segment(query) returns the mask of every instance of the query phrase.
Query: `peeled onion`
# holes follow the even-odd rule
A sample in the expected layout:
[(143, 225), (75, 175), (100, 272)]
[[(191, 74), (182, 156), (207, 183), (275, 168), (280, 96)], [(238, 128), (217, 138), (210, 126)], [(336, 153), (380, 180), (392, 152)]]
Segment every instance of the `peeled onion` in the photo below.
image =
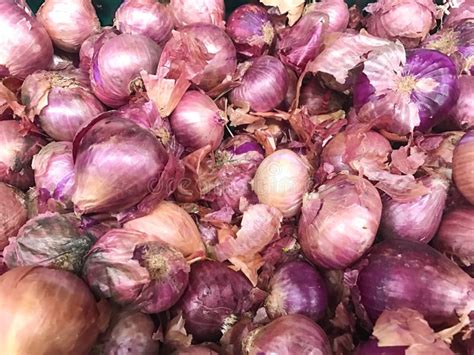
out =
[(0, 250), (8, 244), (8, 239), (16, 235), (21, 226), (28, 220), (28, 213), (26, 203), (26, 197), (22, 192), (11, 186), (0, 182)]
[(171, 0), (169, 5), (173, 13), (175, 21), (175, 25), (179, 28), (185, 26), (196, 23), (207, 23), (223, 27), (224, 23), (225, 7), (224, 0)]
[(474, 169), (474, 129), (465, 134), (454, 150), (453, 163), (453, 179), (458, 189), (465, 198), (472, 204), (474, 204), (474, 177), (473, 173)]

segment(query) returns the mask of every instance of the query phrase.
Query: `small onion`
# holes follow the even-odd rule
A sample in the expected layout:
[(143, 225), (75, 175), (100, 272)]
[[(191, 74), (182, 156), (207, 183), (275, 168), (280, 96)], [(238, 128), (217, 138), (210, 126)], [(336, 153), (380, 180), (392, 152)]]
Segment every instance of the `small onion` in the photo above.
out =
[(223, 27), (224, 23), (225, 7), (224, 0), (170, 0), (170, 7), (174, 16), (176, 26), (181, 27), (197, 23), (207, 23)]
[(59, 141), (73, 141), (75, 135), (81, 126), (89, 122), (98, 115), (106, 110), (101, 103), (92, 93), (89, 84), (89, 80), (86, 74), (80, 70), (64, 70), (62, 71), (42, 71), (36, 72), (25, 79), (21, 89), (21, 98), (31, 116), (38, 115), (41, 128), (52, 138)]
[(308, 7), (307, 11), (312, 11), (321, 13), (327, 15), (328, 19), (327, 31), (332, 32), (344, 32), (347, 27), (348, 27), (350, 18), (350, 14), (348, 6), (344, 0), (322, 0), (322, 1), (310, 4)]
[(328, 355), (332, 354), (331, 347), (327, 336), (322, 328), (305, 316), (296, 314), (283, 316), (274, 320), (270, 323), (251, 332), (243, 341), (243, 349), (242, 353), (248, 355), (273, 354), (287, 354), (310, 355), (314, 354), (323, 355)]
[(465, 198), (472, 204), (474, 204), (474, 177), (473, 173), (474, 169), (474, 129), (465, 134), (454, 150), (453, 161), (453, 179), (458, 189)]
[(272, 24), (270, 16), (264, 7), (253, 4), (243, 4), (232, 12), (227, 21), (226, 30), (235, 45), (237, 52), (248, 57), (257, 57), (263, 55), (272, 45), (275, 35), (275, 31)]
[(104, 42), (110, 38), (116, 37), (117, 33), (110, 27), (105, 27), (101, 33), (95, 34), (89, 37), (85, 40), (81, 46), (79, 53), (79, 66), (85, 73), (90, 71), (92, 59), (95, 52), (95, 46), (98, 41)]
[(319, 82), (315, 76), (311, 80), (304, 82), (301, 88), (300, 99), (300, 107), (306, 108), (310, 115), (320, 115), (334, 112), (342, 109), (343, 97), (342, 95), (329, 89), (323, 87)]
[(254, 111), (259, 111), (261, 112), (270, 111), (278, 106), (284, 99), (288, 90), (288, 75), (284, 65), (277, 59), (268, 55), (264, 55), (253, 60), (243, 76), (241, 85), (231, 91), (230, 96), (230, 100), (233, 104), (238, 106), (249, 107)]
[(354, 355), (405, 355), (405, 351), (407, 347), (403, 346), (379, 346), (377, 340), (373, 339), (370, 339), (366, 341), (359, 344), (355, 351)]
[(470, 19), (474, 19), (474, 0), (461, 0), (457, 2), (458, 6), (449, 8), (449, 13), (444, 20), (444, 26), (450, 26), (458, 24)]
[(457, 127), (461, 129), (466, 130), (474, 128), (474, 77), (472, 76), (463, 75), (459, 77), (459, 84), (460, 92), (459, 99), (450, 112), (451, 120), (455, 122)]
[(270, 318), (274, 319), (287, 314), (302, 314), (316, 321), (320, 320), (325, 314), (328, 304), (328, 291), (324, 280), (314, 267), (303, 261), (290, 261), (280, 266), (271, 278), (268, 286), (269, 292), (265, 302), (265, 308)]
[(349, 175), (340, 175), (321, 185), (315, 193), (309, 195), (303, 202), (302, 215), (299, 222), (298, 237), (304, 254), (313, 262), (321, 267), (333, 269), (344, 269), (359, 259), (370, 247), (374, 241), (379, 225), (382, 209), (382, 203), (379, 193), (371, 183), (362, 177)]
[(92, 4), (91, 0), (77, 0), (73, 1), (63, 0), (46, 0), (40, 8), (37, 14), (38, 21), (45, 27), (49, 35), (56, 47), (68, 52), (78, 52), (83, 42), (89, 37), (100, 30), (100, 23), (95, 10)]
[(192, 90), (187, 92), (182, 98), (173, 112), (170, 118), (170, 123), (178, 142), (190, 151), (194, 151), (209, 145), (214, 151), (220, 144), (224, 135), (224, 128), (226, 121), (224, 112), (220, 110), (211, 98), (201, 92)]
[(252, 188), (261, 203), (277, 208), (282, 212), (283, 216), (287, 218), (295, 216), (300, 210), (304, 194), (311, 188), (310, 166), (299, 155), (288, 149), (283, 149), (275, 152), (265, 158), (258, 168), (252, 183)]
[(26, 197), (22, 192), (11, 186), (0, 182), (0, 251), (8, 244), (8, 239), (16, 235), (18, 231), (28, 218), (28, 212), (26, 202)]

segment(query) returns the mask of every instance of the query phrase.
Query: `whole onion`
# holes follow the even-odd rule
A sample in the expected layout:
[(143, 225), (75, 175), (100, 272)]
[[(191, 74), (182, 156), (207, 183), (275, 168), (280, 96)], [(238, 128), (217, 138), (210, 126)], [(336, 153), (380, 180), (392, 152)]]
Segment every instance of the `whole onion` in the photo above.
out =
[(45, 213), (31, 219), (20, 229), (16, 237), (10, 239), (10, 243), (4, 250), (3, 254), (6, 265), (10, 268), (21, 266), (32, 266), (37, 265), (65, 270), (77, 273), (80, 273), (83, 265), (84, 259), (92, 244), (92, 237), (86, 233), (83, 233), (80, 227), (80, 220), (72, 214)]
[(286, 218), (295, 216), (300, 210), (304, 194), (310, 189), (311, 185), (310, 168), (309, 164), (293, 151), (287, 149), (283, 149), (275, 152), (265, 158), (258, 168), (252, 183), (252, 189), (256, 194), (260, 202), (279, 209)]
[(356, 303), (359, 316), (364, 317), (365, 311), (373, 323), (385, 309), (395, 310), (403, 307), (410, 308), (421, 313), (431, 326), (444, 325), (458, 320), (456, 314), (463, 314), (473, 309), (473, 303), (474, 281), (453, 262), (428, 245), (408, 240), (393, 239), (382, 242), (374, 246), (355, 268), (358, 274), (352, 285), (352, 299)]
[(92, 4), (91, 0), (77, 0), (73, 1), (63, 0), (46, 0), (38, 11), (37, 16), (38, 20), (46, 29), (55, 46), (67, 52), (78, 52), (83, 42), (92, 35), (100, 31), (100, 23), (95, 10)]
[(126, 0), (120, 5), (115, 14), (114, 25), (121, 33), (137, 34), (147, 36), (159, 44), (164, 42), (169, 39), (173, 25), (173, 18), (169, 8), (155, 0)]
[(21, 89), (21, 99), (32, 117), (38, 115), (41, 128), (52, 138), (59, 141), (73, 141), (75, 135), (81, 126), (89, 122), (98, 115), (106, 110), (98, 99), (91, 92), (89, 79), (83, 71), (74, 69), (60, 71), (39, 71), (27, 77), (24, 82)]
[(232, 12), (227, 20), (226, 29), (227, 32), (234, 43), (238, 53), (250, 57), (257, 57), (263, 55), (271, 46), (274, 40), (275, 32), (269, 15), (265, 8), (254, 4), (245, 4), (240, 6)]
[(35, 18), (29, 15), (13, 0), (3, 0), (0, 5), (0, 44), (0, 79), (11, 75), (22, 80), (28, 75), (37, 70), (46, 69), (52, 64), (53, 58), (53, 46), (46, 30)]
[(96, 303), (94, 297), (82, 280), (70, 272), (40, 267), (33, 267), (29, 266), (12, 269), (0, 277), (0, 309), (2, 310), (0, 320), (0, 340), (3, 345), (3, 352), (10, 354), (72, 354), (85, 355), (89, 353), (98, 335), (106, 326), (107, 321), (104, 317), (104, 313)]
[(238, 106), (249, 107), (254, 111), (259, 111), (261, 112), (270, 111), (278, 106), (284, 99), (288, 90), (288, 75), (284, 65), (277, 59), (268, 55), (264, 55), (253, 60), (243, 76), (241, 85), (232, 90), (229, 97), (233, 104)]
[(306, 108), (310, 116), (331, 113), (342, 109), (343, 97), (342, 95), (324, 87), (320, 83), (315, 76), (308, 81), (302, 84), (300, 96), (300, 107)]
[(328, 304), (328, 291), (324, 280), (314, 267), (303, 261), (290, 261), (280, 266), (271, 278), (268, 286), (269, 292), (265, 302), (265, 308), (270, 318), (274, 319), (287, 314), (302, 314), (316, 321), (320, 320), (325, 314)]
[(251, 332), (243, 341), (243, 349), (242, 353), (248, 355), (273, 354), (289, 354), (310, 355), (314, 354), (327, 355), (332, 354), (331, 347), (327, 336), (322, 328), (308, 318), (302, 315), (296, 314), (292, 315), (286, 315), (274, 320), (270, 323)]
[(318, 12), (324, 14), (328, 17), (327, 27), (326, 30), (330, 32), (344, 32), (347, 27), (348, 27), (350, 18), (350, 14), (348, 6), (344, 0), (322, 0), (322, 1), (310, 4), (308, 7), (307, 11), (311, 11)]
[(378, 345), (378, 341), (375, 339), (370, 339), (366, 341), (359, 344), (355, 351), (354, 355), (405, 355), (406, 346), (382, 346), (384, 347)]
[(45, 143), (43, 139), (32, 134), (22, 135), (20, 131), (22, 126), (16, 121), (0, 121), (0, 182), (8, 183), (23, 190), (25, 190), (34, 184), (34, 178), (33, 171), (31, 167), (31, 161), (33, 156), (40, 151), (42, 147)]
[[(103, 43), (109, 39), (117, 36), (117, 32), (110, 27), (105, 27), (102, 32), (92, 35), (85, 40), (82, 44), (79, 53), (79, 66), (83, 71), (88, 72), (90, 71), (92, 59), (95, 52), (96, 43), (99, 41)], [(96, 47), (100, 47), (100, 43), (99, 45)]]
[(457, 127), (466, 130), (474, 128), (474, 77), (472, 76), (463, 75), (459, 77), (459, 84), (460, 94), (458, 99), (456, 103), (450, 112), (450, 116), (451, 120), (455, 122)]
[(224, 127), (227, 120), (223, 111), (221, 111), (210, 97), (198, 91), (191, 90), (186, 93), (178, 104), (170, 118), (171, 127), (179, 143), (189, 150), (194, 151), (209, 145), (214, 151), (220, 144), (224, 135)]
[(155, 237), (134, 230), (114, 229), (103, 235), (93, 246), (89, 252), (83, 268), (84, 277), (94, 292), (106, 298), (110, 298), (117, 304), (130, 307), (146, 313), (158, 313), (168, 309), (178, 301), (188, 283), (189, 266), (181, 253), (172, 248), (165, 245)]
[(458, 189), (465, 198), (472, 204), (474, 204), (474, 177), (472, 173), (474, 170), (474, 130), (469, 130), (463, 137), (454, 150), (453, 161), (453, 179)]
[(160, 57), (161, 51), (161, 47), (149, 38), (142, 35), (121, 34), (105, 40), (98, 39), (95, 47), (90, 70), (91, 84), (94, 93), (104, 104), (115, 108), (123, 105), (128, 102), (129, 96), (138, 91), (143, 90), (143, 82), (140, 75), (141, 70), (153, 74), (156, 70)]
[(28, 218), (28, 214), (26, 202), (26, 196), (20, 191), (13, 187), (0, 182), (0, 251), (8, 244), (8, 239), (16, 235), (18, 231)]
[(225, 7), (224, 0), (170, 0), (170, 7), (174, 16), (176, 26), (181, 27), (197, 23), (207, 23), (223, 27), (224, 23)]
[(458, 7), (451, 7), (449, 10), (449, 14), (445, 17), (444, 22), (444, 26), (450, 26), (455, 25), (461, 23), (466, 20), (470, 19), (474, 19), (474, 0), (461, 0), (457, 1)]

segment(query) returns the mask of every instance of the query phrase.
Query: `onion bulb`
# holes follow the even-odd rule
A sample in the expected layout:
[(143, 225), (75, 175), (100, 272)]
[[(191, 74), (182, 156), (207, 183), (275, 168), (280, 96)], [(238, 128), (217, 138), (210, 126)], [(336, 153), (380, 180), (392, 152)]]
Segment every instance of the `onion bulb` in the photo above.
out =
[(327, 31), (332, 32), (344, 32), (349, 24), (350, 16), (350, 12), (348, 6), (344, 0), (322, 0), (322, 1), (310, 4), (307, 10), (309, 12), (318, 12), (324, 14), (328, 17)]
[(473, 173), (474, 169), (474, 129), (465, 134), (454, 150), (453, 161), (453, 178), (457, 188), (466, 199), (472, 204), (474, 204), (474, 177)]
[(466, 130), (474, 128), (474, 76), (463, 75), (458, 78), (460, 92), (458, 100), (450, 112), (450, 116), (451, 120), (455, 122), (457, 127), (461, 129)]
[[(105, 27), (101, 33), (95, 34), (89, 37), (85, 40), (81, 46), (79, 53), (79, 67), (85, 72), (89, 73), (91, 66), (92, 59), (95, 52), (95, 46), (98, 41), (104, 42), (110, 38), (114, 37), (118, 34), (110, 27)], [(100, 48), (100, 42), (98, 46)]]
[(170, 0), (170, 7), (173, 13), (175, 21), (175, 24), (178, 28), (192, 24), (199, 23), (206, 23), (215, 25), (223, 28), (224, 23), (225, 7), (224, 0)]
[(26, 197), (22, 192), (11, 186), (0, 182), (0, 251), (8, 244), (8, 239), (16, 235), (21, 226), (28, 220), (28, 212), (26, 202)]

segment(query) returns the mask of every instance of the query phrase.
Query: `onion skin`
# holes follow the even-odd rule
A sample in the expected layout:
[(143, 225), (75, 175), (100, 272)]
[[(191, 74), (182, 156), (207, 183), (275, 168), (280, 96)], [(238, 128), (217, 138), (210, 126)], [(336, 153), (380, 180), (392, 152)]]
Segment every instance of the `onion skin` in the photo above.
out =
[(271, 320), (287, 314), (302, 314), (316, 321), (320, 320), (324, 315), (328, 305), (328, 291), (324, 280), (314, 267), (303, 261), (290, 261), (280, 266), (276, 271), (270, 280), (268, 287), (270, 292), (265, 302), (265, 308)]
[(344, 269), (359, 259), (370, 247), (374, 241), (378, 229), (382, 211), (382, 204), (380, 196), (375, 187), (367, 180), (359, 176), (345, 175), (339, 175), (320, 186), (316, 192), (308, 196), (303, 202), (302, 215), (299, 222), (298, 233), (298, 239), (301, 245), (303, 252), (310, 261), (324, 268), (335, 269)]
[(351, 288), (352, 298), (355, 303), (359, 317), (366, 319), (366, 314), (373, 323), (385, 309), (394, 310), (404, 307), (412, 309), (422, 314), (431, 326), (445, 325), (458, 320), (456, 313), (461, 314), (473, 309), (473, 301), (474, 283), (472, 279), (450, 260), (431, 247), (422, 243), (406, 240), (393, 239), (382, 242), (373, 247), (355, 268), (358, 275)]
[(378, 346), (378, 341), (374, 339), (370, 339), (366, 341), (359, 344), (355, 351), (354, 355), (405, 355), (405, 351), (407, 347), (403, 346), (395, 346), (385, 347), (387, 346), (382, 347)]
[(224, 0), (171, 0), (169, 5), (173, 13), (175, 24), (178, 28), (192, 24), (199, 23), (206, 23), (215, 25), (220, 27), (224, 26), (225, 7)]
[(262, 112), (270, 111), (275, 108), (285, 99), (288, 88), (288, 74), (283, 64), (277, 59), (268, 55), (264, 55), (255, 59), (243, 76), (241, 85), (231, 91), (229, 98), (234, 105), (245, 107), (250, 107), (253, 111)]
[(474, 0), (462, 0), (458, 2), (459, 6), (457, 7), (453, 7), (449, 9), (449, 15), (446, 16), (444, 20), (444, 26), (450, 26), (455, 25), (461, 23), (466, 20), (470, 19), (474, 19)]
[(270, 323), (251, 332), (243, 341), (243, 349), (242, 353), (248, 355), (273, 354), (291, 354), (308, 355), (315, 354), (328, 355), (332, 354), (330, 344), (328, 339), (322, 328), (305, 316), (296, 314), (283, 316), (274, 320)]
[(191, 346), (178, 349), (171, 354), (173, 355), (218, 355), (219, 353), (207, 347), (199, 345), (191, 345)]
[(302, 84), (300, 96), (300, 107), (306, 108), (310, 116), (331, 113), (342, 109), (342, 102), (343, 98), (342, 95), (331, 90), (323, 87), (314, 76), (312, 79)]
[(465, 134), (454, 150), (453, 161), (453, 179), (458, 189), (465, 198), (472, 204), (474, 204), (474, 177), (472, 173), (474, 170), (474, 129)]
[(458, 78), (460, 93), (458, 100), (455, 105), (450, 112), (450, 116), (451, 120), (455, 122), (458, 127), (463, 130), (474, 128), (474, 77), (472, 76), (463, 75)]
[(85, 355), (89, 353), (99, 333), (103, 328), (103, 322), (102, 315), (92, 294), (81, 279), (69, 272), (40, 267), (19, 267), (9, 271), (0, 277), (0, 307), (1, 311), (0, 324), (0, 340), (3, 345), (3, 352), (10, 354), (72, 354)]
[(67, 0), (46, 0), (38, 11), (37, 16), (38, 20), (46, 29), (55, 46), (67, 52), (78, 52), (83, 42), (92, 35), (100, 31), (100, 23), (95, 10), (92, 4), (91, 0), (76, 0), (72, 2)]
[(16, 235), (18, 231), (28, 218), (28, 213), (26, 201), (26, 197), (22, 192), (11, 186), (0, 182), (0, 197), (1, 195), (0, 204), (0, 251), (8, 244), (8, 239)]
[(36, 18), (29, 15), (13, 0), (4, 0), (0, 5), (0, 23), (2, 23), (0, 31), (0, 73), (0, 79), (9, 76), (14, 76), (21, 80), (30, 74), (37, 70), (47, 69), (52, 64), (53, 58), (53, 46), (46, 30), (39, 22)]
[(348, 27), (350, 18), (350, 14), (348, 6), (344, 0), (322, 0), (321, 2), (313, 3), (309, 5), (307, 11), (312, 12), (318, 12), (324, 14), (328, 17), (327, 28), (325, 29), (329, 32), (344, 32), (347, 27)]

